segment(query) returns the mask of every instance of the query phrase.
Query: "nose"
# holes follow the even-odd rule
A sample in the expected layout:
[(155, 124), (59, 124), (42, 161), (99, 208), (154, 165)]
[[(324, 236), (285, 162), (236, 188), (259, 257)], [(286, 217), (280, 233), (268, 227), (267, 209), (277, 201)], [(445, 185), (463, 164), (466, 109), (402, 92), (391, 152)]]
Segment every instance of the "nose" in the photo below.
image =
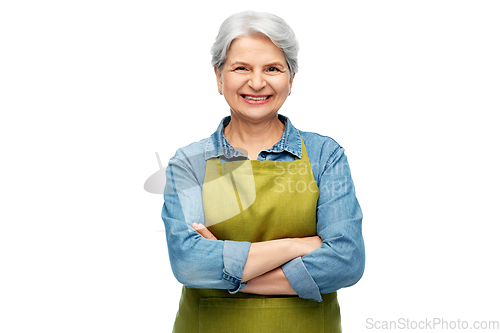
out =
[(250, 86), (253, 90), (258, 91), (264, 88), (266, 85), (267, 84), (262, 74), (262, 73), (255, 72), (251, 74), (248, 82), (249, 88)]

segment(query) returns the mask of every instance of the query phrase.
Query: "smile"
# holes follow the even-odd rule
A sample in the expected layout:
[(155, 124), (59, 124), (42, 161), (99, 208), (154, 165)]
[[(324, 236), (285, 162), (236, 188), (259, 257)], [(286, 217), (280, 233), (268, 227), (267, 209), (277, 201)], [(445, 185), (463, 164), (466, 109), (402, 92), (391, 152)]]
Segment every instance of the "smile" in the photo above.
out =
[(251, 105), (259, 105), (263, 104), (268, 103), (272, 95), (248, 95), (242, 94), (241, 96), (244, 102)]
[(264, 96), (258, 96), (260, 97), (247, 95), (242, 95), (243, 98), (247, 100), (254, 101), (261, 101), (269, 99), (271, 97), (270, 95)]

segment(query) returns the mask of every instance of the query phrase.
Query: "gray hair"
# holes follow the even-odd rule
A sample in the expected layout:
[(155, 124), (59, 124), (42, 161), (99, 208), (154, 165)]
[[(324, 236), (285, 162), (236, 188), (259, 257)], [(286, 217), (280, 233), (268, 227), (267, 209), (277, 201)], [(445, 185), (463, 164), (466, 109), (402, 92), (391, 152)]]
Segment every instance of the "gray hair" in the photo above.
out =
[(217, 66), (218, 71), (224, 65), (229, 47), (234, 39), (245, 36), (250, 36), (261, 33), (268, 37), (283, 53), (287, 62), (290, 71), (292, 75), (298, 72), (298, 63), (297, 58), (299, 47), (293, 31), (287, 23), (281, 18), (275, 15), (269, 13), (249, 11), (234, 14), (227, 18), (222, 24), (211, 50), (212, 58), (212, 66)]

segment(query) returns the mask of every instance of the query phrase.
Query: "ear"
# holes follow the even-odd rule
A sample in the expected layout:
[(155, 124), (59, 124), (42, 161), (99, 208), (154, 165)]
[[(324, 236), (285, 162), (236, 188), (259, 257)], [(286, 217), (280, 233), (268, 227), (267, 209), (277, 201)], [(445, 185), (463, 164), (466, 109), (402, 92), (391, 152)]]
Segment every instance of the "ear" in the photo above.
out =
[(217, 83), (217, 87), (219, 92), (222, 91), (222, 74), (218, 72), (217, 65), (214, 66), (214, 70), (216, 77)]
[(293, 74), (290, 78), (289, 82), (290, 90), (291, 90), (293, 82), (295, 75), (295, 73), (293, 73)]

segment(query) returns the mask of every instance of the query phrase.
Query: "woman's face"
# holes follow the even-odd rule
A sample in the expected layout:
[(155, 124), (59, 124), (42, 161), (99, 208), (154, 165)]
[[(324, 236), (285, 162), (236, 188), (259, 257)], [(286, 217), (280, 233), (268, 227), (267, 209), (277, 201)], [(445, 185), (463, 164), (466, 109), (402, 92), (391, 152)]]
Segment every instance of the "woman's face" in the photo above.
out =
[(270, 39), (264, 36), (240, 37), (233, 41), (227, 54), (225, 63), (220, 71), (215, 70), (219, 89), (223, 94), (232, 111), (238, 115), (249, 120), (257, 121), (270, 117), (274, 117), (285, 101), (290, 92), (294, 75), (290, 74), (284, 54)]

